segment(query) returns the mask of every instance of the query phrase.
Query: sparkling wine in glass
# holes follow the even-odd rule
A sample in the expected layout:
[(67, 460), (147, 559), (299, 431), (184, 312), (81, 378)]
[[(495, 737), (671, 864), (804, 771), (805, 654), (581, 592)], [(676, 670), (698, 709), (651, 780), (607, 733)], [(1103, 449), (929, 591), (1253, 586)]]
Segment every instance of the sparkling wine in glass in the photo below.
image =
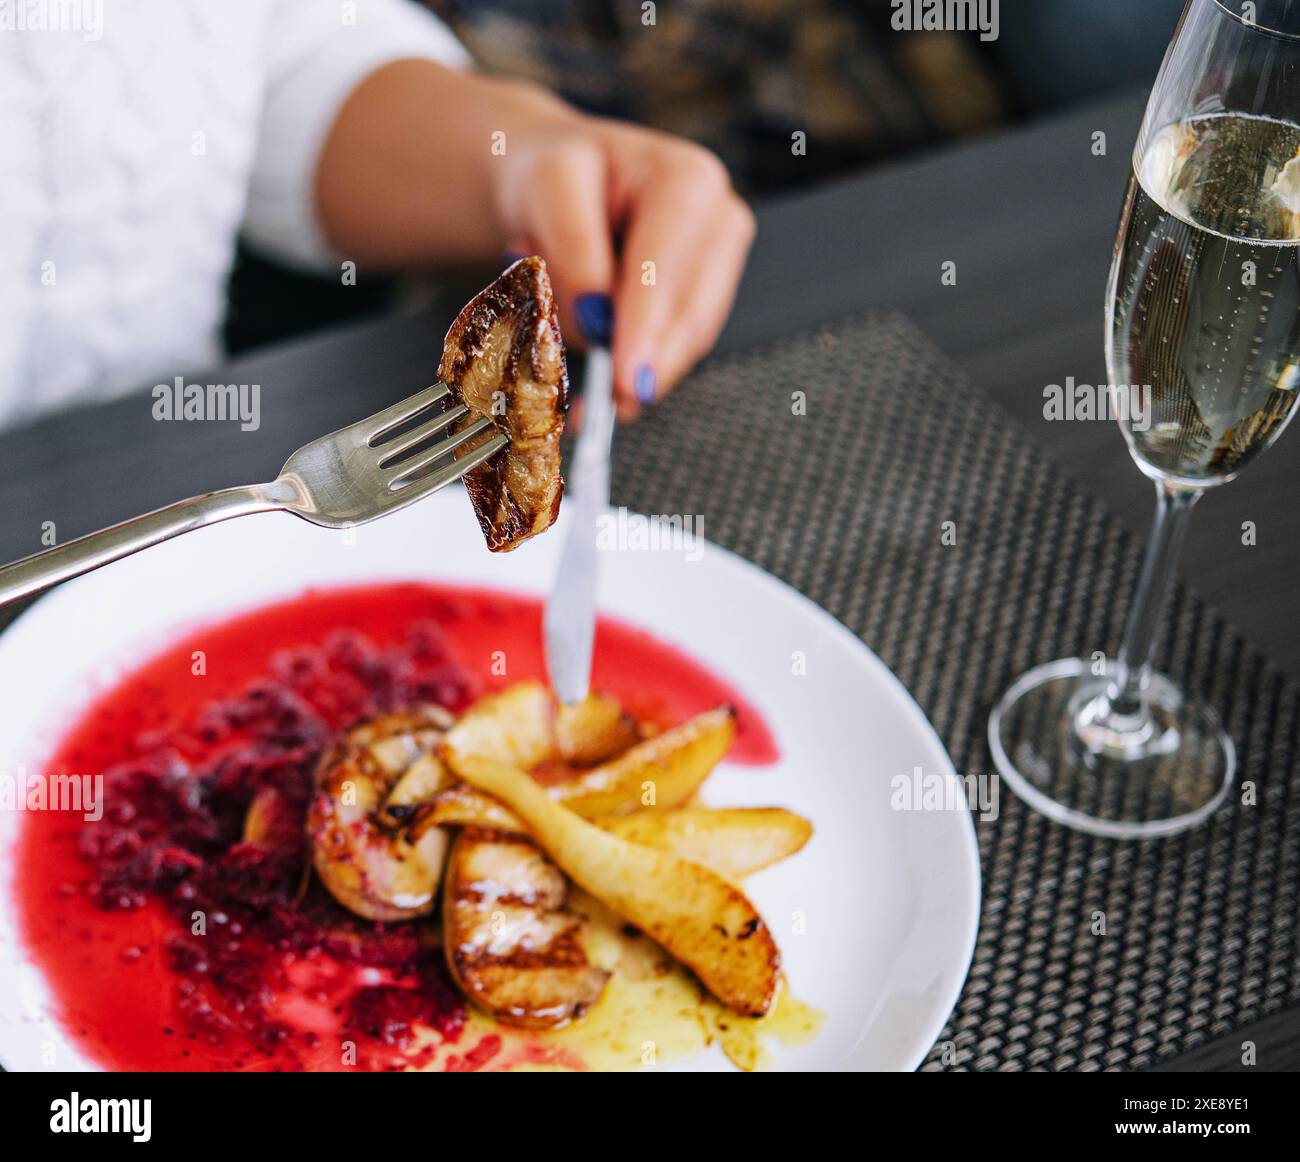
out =
[(1235, 750), (1213, 709), (1149, 667), (1192, 507), (1207, 489), (1231, 480), (1278, 438), (1294, 413), (1300, 387), (1300, 0), (1188, 0), (1155, 86), (1137, 142), (1107, 290), (1106, 360), (1116, 413), (1136, 466), (1156, 483), (1157, 513), (1117, 657), (1103, 664), (1069, 658), (1037, 667), (1014, 682), (989, 718), (990, 747), (999, 770), (1020, 796), (1056, 820), (1095, 834), (1130, 838), (1169, 834), (1200, 823), (1222, 801), (1233, 781)]

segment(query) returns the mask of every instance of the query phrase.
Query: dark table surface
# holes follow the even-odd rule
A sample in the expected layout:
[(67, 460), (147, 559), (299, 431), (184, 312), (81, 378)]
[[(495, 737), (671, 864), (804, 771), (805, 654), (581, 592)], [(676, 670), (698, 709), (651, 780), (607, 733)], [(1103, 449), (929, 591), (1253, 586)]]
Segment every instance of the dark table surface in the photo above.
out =
[[(1134, 95), (976, 143), (953, 148), (759, 206), (759, 238), (719, 352), (734, 351), (868, 309), (900, 309), (922, 327), (981, 388), (1022, 424), (1043, 451), (1135, 532), (1147, 529), (1153, 500), (1149, 483), (1135, 469), (1113, 422), (1046, 422), (1042, 394), (1048, 384), (1106, 382), (1102, 348), (1103, 290), (1142, 99)], [(276, 347), (191, 378), (200, 382), (261, 383), (262, 425), (253, 433), (228, 424), (169, 424), (153, 420), (147, 393), (79, 411), (0, 435), (0, 561), (39, 551), (44, 522), (54, 521), (59, 542), (185, 496), (273, 476), (286, 455), (301, 443), (428, 384), (451, 308), (364, 324)], [(1182, 574), (1293, 678), (1300, 675), (1300, 628), (1288, 602), (1300, 569), (1300, 541), (1292, 500), (1300, 483), (1299, 438), (1291, 434), (1232, 486), (1207, 496), (1195, 517)], [(1300, 1069), (1300, 1012), (1292, 1011), (1198, 1049), (1172, 1068), (1231, 1069), (1239, 1063), (1243, 1039), (1255, 1040), (1262, 1060)], [(1257, 545), (1242, 545), (1244, 520), (1256, 525)], [(956, 285), (940, 281), (945, 262), (956, 263)], [(1105, 155), (1094, 152), (1097, 133), (1105, 133)]]

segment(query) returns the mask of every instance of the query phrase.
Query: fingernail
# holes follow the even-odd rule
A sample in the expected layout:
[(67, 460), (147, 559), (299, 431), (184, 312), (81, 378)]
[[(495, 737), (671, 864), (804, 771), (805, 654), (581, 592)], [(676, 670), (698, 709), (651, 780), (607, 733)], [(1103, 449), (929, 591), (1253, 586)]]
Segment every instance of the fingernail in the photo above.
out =
[(656, 375), (652, 366), (644, 362), (635, 369), (633, 386), (636, 398), (644, 407), (654, 403), (656, 396)]
[(508, 251), (503, 255), (502, 268), (500, 268), (504, 271), (527, 256), (524, 253), (515, 251)]
[(609, 295), (597, 292), (588, 292), (577, 296), (575, 300), (575, 313), (580, 330), (584, 338), (588, 343), (608, 346), (612, 338), (613, 314), (612, 300)]

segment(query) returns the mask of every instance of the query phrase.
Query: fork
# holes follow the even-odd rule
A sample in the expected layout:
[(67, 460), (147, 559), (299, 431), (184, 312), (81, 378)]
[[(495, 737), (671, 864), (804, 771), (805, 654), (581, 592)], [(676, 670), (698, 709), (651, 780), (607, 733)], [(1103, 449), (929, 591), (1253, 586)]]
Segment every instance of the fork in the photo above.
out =
[(412, 504), (456, 480), (506, 447), (509, 439), (500, 432), (461, 457), (438, 463), (493, 428), (490, 419), (482, 418), (436, 439), (471, 413), (464, 404), (439, 408), (451, 391), (440, 382), (372, 416), (304, 445), (289, 457), (275, 480), (270, 483), (224, 489), (184, 500), (36, 554), (0, 569), (0, 606), (27, 597), (46, 588), (182, 534), (235, 517), (282, 509), (322, 527), (340, 529), (371, 521)]

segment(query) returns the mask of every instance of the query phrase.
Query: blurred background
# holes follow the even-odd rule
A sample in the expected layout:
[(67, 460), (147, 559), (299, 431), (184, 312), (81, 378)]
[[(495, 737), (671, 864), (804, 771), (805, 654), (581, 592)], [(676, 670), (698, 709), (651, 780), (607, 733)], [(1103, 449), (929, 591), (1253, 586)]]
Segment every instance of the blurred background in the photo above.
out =
[[(957, 139), (969, 138), (1122, 90), (1151, 85), (1183, 0), (1001, 0), (998, 38), (984, 42), (977, 32), (898, 36), (890, 33), (891, 0), (660, 0), (650, 7), (637, 0), (407, 0), (429, 6), (451, 27), (485, 72), (538, 81), (584, 110), (648, 125), (705, 143), (724, 159), (740, 192), (752, 199), (797, 186), (801, 190)], [(381, 313), (395, 306), (410, 285), (396, 279), (343, 288), (337, 278), (320, 278), (287, 269), (244, 245), (231, 275), (225, 340), (232, 353), (347, 319)], [(650, 8), (659, 33), (651, 56), (635, 33)], [(796, 131), (807, 134), (807, 154), (796, 159), (787, 146)], [(663, 68), (663, 38), (671, 43), (674, 68)]]

